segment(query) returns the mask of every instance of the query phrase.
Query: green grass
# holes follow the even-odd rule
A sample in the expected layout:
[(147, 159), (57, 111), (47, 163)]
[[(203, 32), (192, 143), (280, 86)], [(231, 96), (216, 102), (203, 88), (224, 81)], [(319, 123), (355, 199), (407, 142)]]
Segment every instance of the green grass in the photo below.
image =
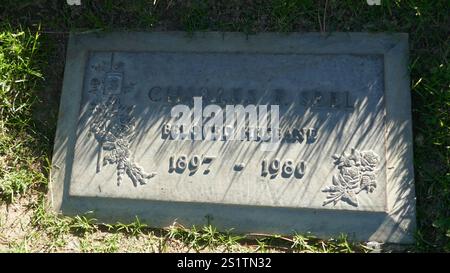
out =
[[(400, 251), (450, 251), (450, 67), (449, 62), (450, 2), (446, 0), (427, 1), (411, 0), (384, 0), (381, 6), (368, 6), (365, 1), (339, 0), (256, 0), (250, 1), (226, 0), (170, 1), (82, 0), (82, 6), (67, 6), (63, 0), (2, 0), (0, 6), (0, 251), (20, 252), (33, 251), (86, 251), (90, 252), (141, 251), (238, 251), (339, 252), (368, 251), (364, 244), (351, 243), (344, 237), (322, 240), (309, 234), (299, 234), (288, 238), (277, 235), (238, 235), (217, 232), (213, 226), (186, 228), (176, 224), (165, 229), (152, 229), (137, 219), (133, 223), (99, 224), (88, 214), (75, 217), (58, 217), (49, 211), (46, 197), (48, 172), (57, 115), (68, 32), (74, 30), (183, 30), (191, 33), (195, 31), (239, 31), (249, 34), (268, 31), (286, 32), (299, 31), (338, 31), (405, 32), (410, 34), (410, 61), (414, 141), (415, 184), (416, 188), (418, 229), (416, 235), (416, 244)], [(30, 217), (18, 217), (20, 225), (11, 224), (7, 219), (5, 206), (18, 206)], [(8, 233), (14, 227), (19, 235), (13, 236)]]
[(45, 172), (39, 167), (43, 156), (48, 158), (48, 154), (36, 153), (35, 149), (42, 140), (37, 133), (37, 124), (33, 119), (33, 107), (38, 99), (37, 92), (43, 81), (41, 70), (43, 61), (40, 57), (39, 30), (35, 31), (15, 29), (8, 25), (0, 27), (0, 168), (0, 197), (8, 202), (12, 202), (16, 196), (23, 194), (32, 186), (46, 181)]
[(0, 103), (0, 125), (3, 130), (13, 128), (19, 131), (26, 129), (31, 121), (31, 108), (36, 98), (34, 91), (38, 82), (42, 77), (39, 69), (39, 65), (36, 61), (36, 57), (39, 46), (38, 40), (39, 38), (39, 32), (31, 33), (28, 29), (27, 31), (17, 30), (13, 33), (7, 26), (6, 31), (0, 32), (0, 80)]

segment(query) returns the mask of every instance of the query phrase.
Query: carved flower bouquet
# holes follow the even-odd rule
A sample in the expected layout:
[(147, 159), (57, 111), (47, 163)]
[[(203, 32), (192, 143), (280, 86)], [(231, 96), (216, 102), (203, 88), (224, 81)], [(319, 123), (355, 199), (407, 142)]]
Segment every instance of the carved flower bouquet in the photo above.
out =
[(353, 147), (350, 154), (345, 153), (340, 156), (336, 154), (332, 156), (334, 160), (334, 164), (339, 168), (339, 173), (334, 175), (332, 179), (332, 185), (326, 187), (321, 191), (329, 193), (323, 203), (323, 206), (332, 203), (335, 205), (340, 201), (344, 201), (353, 206), (358, 206), (358, 201), (357, 196), (361, 191), (366, 190), (367, 193), (372, 193), (377, 186), (376, 179), (377, 168), (380, 161), (379, 157), (374, 151), (359, 151)]
[[(130, 151), (130, 147), (131, 141), (134, 135), (134, 120), (131, 114), (133, 108), (121, 105), (120, 100), (112, 96), (103, 101), (98, 101), (92, 105), (92, 117), (90, 132), (93, 133), (99, 145), (99, 161), (97, 165), (97, 172), (100, 172), (101, 167), (110, 164), (115, 164), (117, 169), (117, 185), (120, 185), (125, 173), (132, 181), (134, 186), (146, 184), (147, 180), (155, 176), (155, 173), (147, 174), (141, 167), (136, 164)], [(103, 150), (107, 151), (107, 155), (103, 157)]]

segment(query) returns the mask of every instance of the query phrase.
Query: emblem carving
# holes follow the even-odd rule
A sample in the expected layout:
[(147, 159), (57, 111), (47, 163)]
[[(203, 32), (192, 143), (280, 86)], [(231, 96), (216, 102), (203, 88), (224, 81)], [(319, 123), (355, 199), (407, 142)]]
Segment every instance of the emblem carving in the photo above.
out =
[(336, 205), (339, 201), (343, 201), (353, 206), (358, 207), (358, 202), (357, 195), (364, 190), (368, 193), (372, 193), (377, 186), (376, 177), (380, 160), (379, 156), (374, 151), (360, 151), (352, 147), (351, 154), (333, 155), (334, 163), (339, 170), (339, 173), (334, 175), (332, 179), (332, 185), (326, 187), (321, 191), (329, 193), (323, 203), (323, 206), (330, 204)]
[(117, 173), (117, 185), (120, 185), (125, 174), (129, 177), (135, 186), (146, 184), (148, 179), (154, 177), (156, 173), (147, 174), (143, 168), (137, 165), (134, 161), (130, 148), (135, 132), (135, 121), (132, 114), (134, 107), (122, 105), (120, 97), (122, 93), (122, 73), (115, 71), (105, 73), (105, 77), (101, 80), (94, 78), (90, 83), (90, 92), (96, 95), (91, 105), (91, 116), (89, 133), (94, 136), (98, 144), (97, 172), (101, 172), (101, 167), (109, 164), (116, 165)]

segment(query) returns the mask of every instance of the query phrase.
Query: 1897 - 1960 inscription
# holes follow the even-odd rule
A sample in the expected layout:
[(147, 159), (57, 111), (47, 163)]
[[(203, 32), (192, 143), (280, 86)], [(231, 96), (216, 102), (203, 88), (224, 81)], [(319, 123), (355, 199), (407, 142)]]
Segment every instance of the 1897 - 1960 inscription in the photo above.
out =
[[(83, 208), (96, 210), (107, 219), (122, 219), (133, 214), (167, 225), (176, 218), (188, 223), (197, 223), (207, 219), (222, 227), (236, 227), (241, 230), (252, 230), (251, 226), (261, 226), (265, 230), (288, 232), (299, 229), (320, 232), (326, 226), (324, 234), (332, 234), (357, 230), (356, 237), (395, 241), (407, 239), (413, 213), (403, 205), (411, 199), (410, 184), (401, 187), (399, 183), (412, 183), (410, 164), (400, 162), (410, 158), (407, 141), (409, 124), (408, 113), (393, 106), (408, 103), (406, 78), (392, 80), (392, 69), (403, 71), (405, 57), (395, 58), (392, 51), (404, 56), (405, 41), (403, 36), (363, 38), (354, 33), (352, 40), (340, 35), (326, 38), (314, 35), (281, 37), (274, 43), (270, 34), (244, 39), (238, 34), (219, 35), (206, 33), (203, 38), (188, 38), (180, 34), (131, 34), (126, 45), (117, 44), (114, 39), (129, 34), (107, 34), (105, 40), (85, 34), (71, 39), (61, 108), (68, 114), (60, 119), (55, 147), (54, 176), (63, 188), (60, 205), (69, 213)], [(68, 105), (70, 93), (79, 106)], [(395, 204), (406, 212), (393, 211)], [(381, 227), (397, 235), (388, 235)]]

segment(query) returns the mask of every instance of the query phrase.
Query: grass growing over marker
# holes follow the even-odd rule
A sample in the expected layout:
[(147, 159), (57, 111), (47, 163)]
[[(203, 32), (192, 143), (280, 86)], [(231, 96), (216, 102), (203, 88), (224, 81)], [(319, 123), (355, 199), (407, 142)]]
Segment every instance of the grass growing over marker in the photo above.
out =
[(414, 143), (418, 230), (416, 234), (417, 244), (400, 250), (425, 251), (450, 251), (450, 67), (449, 62), (450, 2), (445, 0), (428, 1), (410, 0), (406, 1), (382, 0), (382, 6), (368, 6), (365, 1), (307, 0), (255, 0), (251, 1), (225, 0), (169, 1), (83, 0), (81, 6), (69, 6), (59, 0), (2, 0), (0, 6), (0, 251), (16, 252), (39, 251), (69, 251), (98, 252), (133, 251), (164, 252), (183, 251), (231, 251), (336, 252), (369, 251), (363, 243), (350, 243), (345, 236), (325, 241), (308, 234), (285, 237), (277, 235), (251, 234), (240, 236), (229, 233), (220, 233), (211, 226), (186, 228), (176, 224), (165, 229), (153, 229), (137, 220), (132, 223), (100, 224), (88, 214), (75, 217), (58, 217), (48, 210), (46, 195), (59, 94), (62, 85), (63, 65), (68, 32), (72, 30), (146, 30), (223, 31), (239, 31), (249, 34), (267, 31), (287, 32), (296, 31), (349, 31), (406, 32), (410, 34), (410, 63), (413, 110)]

